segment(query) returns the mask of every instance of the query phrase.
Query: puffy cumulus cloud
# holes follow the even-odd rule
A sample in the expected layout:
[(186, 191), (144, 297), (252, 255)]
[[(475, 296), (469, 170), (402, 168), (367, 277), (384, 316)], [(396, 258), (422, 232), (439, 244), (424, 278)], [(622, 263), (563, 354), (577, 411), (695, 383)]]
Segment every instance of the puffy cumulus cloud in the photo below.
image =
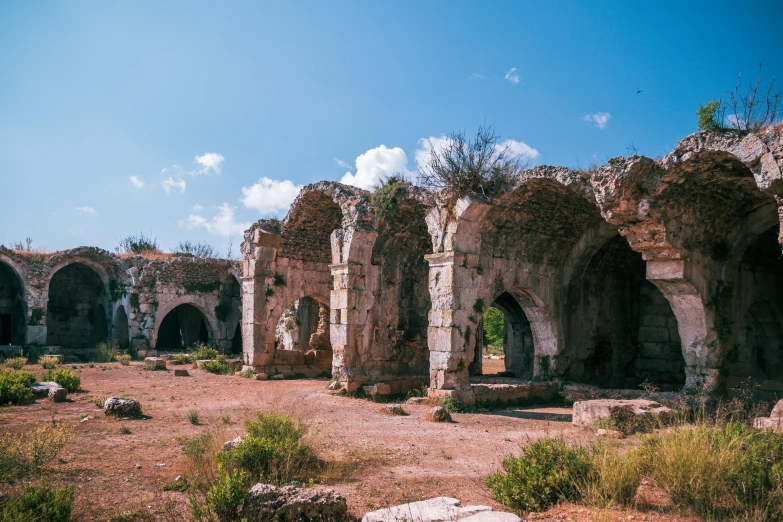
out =
[(203, 210), (204, 207), (201, 205), (197, 203), (192, 206), (192, 210), (194, 211), (198, 211)]
[(258, 182), (250, 186), (246, 186), (242, 188), (242, 196), (240, 199), (244, 206), (257, 210), (263, 214), (276, 213), (282, 210), (287, 210), (302, 189), (302, 185), (295, 185), (291, 180), (275, 180), (265, 177), (261, 177)]
[(513, 67), (505, 74), (504, 79), (505, 79), (510, 82), (516, 84), (518, 84), (520, 80), (520, 76), (517, 72), (517, 68)]
[(602, 130), (606, 128), (608, 124), (609, 119), (611, 118), (611, 114), (607, 112), (597, 112), (597, 113), (585, 115), (581, 119), (592, 125), (593, 125)]
[(364, 189), (370, 189), (377, 185), (383, 179), (393, 175), (401, 175), (405, 177), (411, 177), (414, 173), (407, 168), (408, 158), (405, 152), (400, 147), (388, 148), (384, 145), (380, 146), (367, 151), (356, 158), (356, 173), (348, 172), (342, 177), (341, 182), (348, 185), (352, 185)]
[(508, 149), (510, 153), (524, 161), (533, 161), (539, 159), (541, 155), (536, 149), (531, 147), (522, 141), (517, 141), (512, 139), (508, 139), (496, 145), (496, 148), (501, 149)]
[(138, 176), (131, 176), (129, 179), (135, 188), (140, 189), (145, 187), (145, 182)]
[(176, 179), (169, 177), (163, 181), (161, 185), (163, 189), (166, 193), (170, 193), (172, 188), (179, 188), (181, 193), (184, 193), (186, 189), (186, 182), (181, 179), (174, 180)]
[(208, 175), (212, 173), (220, 174), (222, 169), (222, 165), (224, 161), (224, 156), (219, 153), (208, 152), (194, 158), (194, 162), (201, 167), (197, 170), (190, 173), (194, 175), (199, 175), (201, 174)]
[(74, 208), (79, 212), (79, 213), (93, 215), (97, 215), (97, 212), (95, 208), (88, 206), (78, 206)]
[(210, 219), (198, 214), (191, 214), (186, 219), (177, 221), (180, 226), (193, 229), (199, 228), (205, 230), (211, 234), (229, 237), (235, 235), (242, 235), (246, 229), (250, 227), (250, 223), (238, 221), (235, 215), (235, 207), (231, 207), (226, 203), (218, 206), (218, 213)]

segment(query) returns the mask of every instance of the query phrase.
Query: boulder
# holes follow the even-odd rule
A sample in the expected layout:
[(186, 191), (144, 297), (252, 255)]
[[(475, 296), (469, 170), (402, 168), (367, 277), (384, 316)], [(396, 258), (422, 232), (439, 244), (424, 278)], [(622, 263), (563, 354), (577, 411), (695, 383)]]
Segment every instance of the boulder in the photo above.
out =
[(189, 373), (187, 369), (174, 369), (174, 376), (189, 376)]
[(144, 362), (145, 365), (155, 366), (156, 368), (165, 369), (166, 367), (166, 361), (164, 358), (156, 357), (145, 357)]
[(48, 394), (48, 399), (53, 402), (59, 403), (65, 401), (67, 397), (67, 390), (62, 387), (58, 388), (50, 388)]
[(477, 522), (520, 522), (520, 518), (512, 513), (494, 512), (490, 506), (473, 506), (461, 507), (458, 499), (446, 497), (437, 497), (427, 500), (405, 504), (368, 513), (363, 517), (362, 522), (396, 522), (404, 520), (410, 522), (444, 522), (448, 521)]
[(407, 415), (400, 404), (395, 404), (386, 404), (381, 410), (381, 412), (388, 415), (401, 416)]
[(45, 398), (49, 396), (50, 390), (55, 389), (64, 389), (61, 385), (56, 382), (50, 381), (43, 382), (39, 382), (33, 383), (30, 387), (33, 393), (36, 398)]
[(240, 435), (234, 439), (224, 442), (223, 447), (222, 445), (222, 450), (225, 451), (232, 449), (242, 442), (244, 439), (244, 435)]
[(769, 417), (761, 417), (754, 419), (753, 426), (758, 429), (770, 429), (777, 433), (783, 433), (783, 400), (781, 400), (774, 407)]
[(640, 416), (655, 416), (668, 415), (672, 413), (671, 409), (654, 401), (640, 399), (628, 400), (620, 400), (602, 399), (598, 400), (578, 401), (574, 403), (572, 422), (575, 426), (591, 427), (597, 420), (610, 417), (613, 408), (624, 407), (630, 407), (634, 414)]
[(260, 381), (264, 381), (269, 379), (268, 374), (264, 373), (259, 373), (255, 374), (255, 379)]
[(287, 486), (280, 488), (266, 484), (256, 484), (248, 492), (245, 497), (241, 515), (249, 522), (297, 522), (303, 520), (322, 520), (337, 521), (348, 520), (347, 505), (346, 499), (333, 490), (323, 489), (300, 488), (292, 486)]
[(442, 406), (435, 406), (427, 413), (427, 420), (434, 422), (451, 422), (452, 420), (450, 415), (448, 411)]
[(783, 419), (783, 400), (779, 400), (773, 409), (770, 415), (771, 420), (772, 419)]
[(122, 399), (118, 397), (110, 397), (104, 401), (104, 413), (107, 415), (113, 415), (121, 417), (138, 417), (142, 415), (141, 407), (139, 401), (132, 399)]
[(270, 377), (268, 378), (271, 380), (284, 380), (285, 378), (286, 377), (282, 374), (277, 374)]

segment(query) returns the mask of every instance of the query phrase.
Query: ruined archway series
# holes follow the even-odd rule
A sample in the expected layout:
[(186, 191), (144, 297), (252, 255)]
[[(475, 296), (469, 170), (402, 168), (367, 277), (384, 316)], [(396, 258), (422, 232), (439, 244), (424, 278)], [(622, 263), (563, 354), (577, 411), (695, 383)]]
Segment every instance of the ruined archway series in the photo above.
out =
[[(477, 397), (471, 374), (483, 313), (495, 302), (509, 320), (509, 370), (520, 379), (553, 377), (614, 387), (636, 387), (646, 381), (667, 390), (702, 387), (720, 392), (748, 379), (770, 393), (783, 388), (783, 325), (783, 278), (779, 259), (783, 153), (779, 128), (756, 134), (699, 132), (686, 138), (660, 161), (643, 157), (615, 158), (592, 173), (547, 166), (525, 171), (491, 200), (468, 196), (446, 205), (410, 185), (400, 197), (396, 216), (379, 218), (374, 211), (370, 192), (326, 181), (304, 187), (284, 220), (261, 220), (246, 230), (241, 262), (187, 257), (152, 259), (117, 255), (87, 247), (51, 254), (31, 254), (0, 248), (0, 335), (4, 343), (54, 345), (77, 351), (103, 338), (149, 352), (167, 336), (166, 318), (188, 307), (198, 310), (208, 341), (228, 353), (241, 351), (244, 363), (259, 372), (313, 375), (327, 373), (350, 390), (363, 383), (388, 383), (394, 393), (426, 385), (432, 395), (450, 395), (470, 404)], [(292, 345), (307, 346), (307, 350), (286, 349), (277, 325), (305, 297), (308, 326)], [(316, 317), (321, 339), (316, 350), (310, 341)]]

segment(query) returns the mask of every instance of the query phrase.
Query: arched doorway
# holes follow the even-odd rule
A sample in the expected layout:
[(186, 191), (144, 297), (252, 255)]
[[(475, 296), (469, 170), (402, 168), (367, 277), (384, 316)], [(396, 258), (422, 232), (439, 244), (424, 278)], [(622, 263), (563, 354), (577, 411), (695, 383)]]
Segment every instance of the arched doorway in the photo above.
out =
[(241, 322), (238, 322), (235, 329), (233, 337), (231, 343), (231, 355), (242, 354), (243, 348), (242, 341)]
[(50, 280), (46, 315), (47, 333), (47, 344), (58, 345), (66, 349), (83, 348), (90, 348), (108, 339), (108, 325), (106, 308), (107, 300), (107, 292), (99, 275), (87, 265), (77, 262), (64, 266), (54, 274)]
[(275, 332), (275, 350), (292, 350), (307, 351), (311, 349), (320, 350), (331, 350), (331, 344), (329, 338), (329, 307), (308, 295), (299, 299), (285, 310), (278, 321)]
[(129, 323), (127, 314), (125, 310), (124, 306), (120, 305), (116, 311), (112, 328), (112, 342), (119, 348), (124, 350), (128, 348), (129, 342)]
[(165, 315), (158, 329), (156, 345), (156, 351), (163, 352), (179, 351), (198, 343), (208, 344), (211, 338), (209, 325), (203, 313), (196, 307), (190, 304), (180, 304)]
[(241, 334), (237, 338), (237, 332), (241, 332), (240, 322), (242, 317), (241, 310), (242, 304), (241, 287), (236, 277), (231, 273), (223, 282), (220, 289), (219, 300), (218, 304), (214, 308), (216, 318), (218, 322), (218, 335), (217, 344), (219, 349), (225, 353), (240, 354), (242, 351), (241, 346)]
[(14, 270), (7, 264), (0, 262), (0, 345), (23, 345), (25, 341), (25, 327), (26, 319), (24, 293), (22, 282)]
[(685, 363), (682, 353), (677, 320), (666, 298), (646, 277), (646, 265), (641, 255), (630, 248), (626, 239), (618, 234), (595, 253), (579, 279), (570, 285), (566, 307), (566, 340), (567, 378), (606, 388), (635, 388), (646, 381), (664, 391), (680, 390), (685, 382)]
[(469, 374), (474, 375), (496, 375), (529, 379), (533, 377), (535, 352), (531, 325), (521, 306), (511, 294), (503, 292), (485, 313), (479, 326), (473, 360), (469, 366)]

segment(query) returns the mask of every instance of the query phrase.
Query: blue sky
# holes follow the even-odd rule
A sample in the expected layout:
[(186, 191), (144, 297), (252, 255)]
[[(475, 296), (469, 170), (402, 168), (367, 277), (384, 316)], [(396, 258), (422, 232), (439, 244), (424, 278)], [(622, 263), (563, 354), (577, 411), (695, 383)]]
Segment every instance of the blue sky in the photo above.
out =
[(753, 77), (762, 58), (765, 76), (783, 78), (782, 1), (762, 2), (435, 2), (146, 2), (46, 2), (8, 1), (0, 3), (0, 195), (0, 243), (8, 245), (29, 235), (37, 246), (52, 250), (91, 244), (113, 250), (121, 237), (141, 231), (155, 236), (165, 250), (183, 240), (207, 242), (224, 252), (232, 235), (236, 253), (244, 226), (262, 217), (283, 214), (299, 186), (327, 178), (365, 185), (392, 171), (415, 171), (420, 140), (489, 123), (516, 149), (539, 164), (578, 166), (628, 153), (630, 144), (648, 157), (662, 156), (682, 138), (696, 130), (696, 107), (731, 90), (738, 72)]

